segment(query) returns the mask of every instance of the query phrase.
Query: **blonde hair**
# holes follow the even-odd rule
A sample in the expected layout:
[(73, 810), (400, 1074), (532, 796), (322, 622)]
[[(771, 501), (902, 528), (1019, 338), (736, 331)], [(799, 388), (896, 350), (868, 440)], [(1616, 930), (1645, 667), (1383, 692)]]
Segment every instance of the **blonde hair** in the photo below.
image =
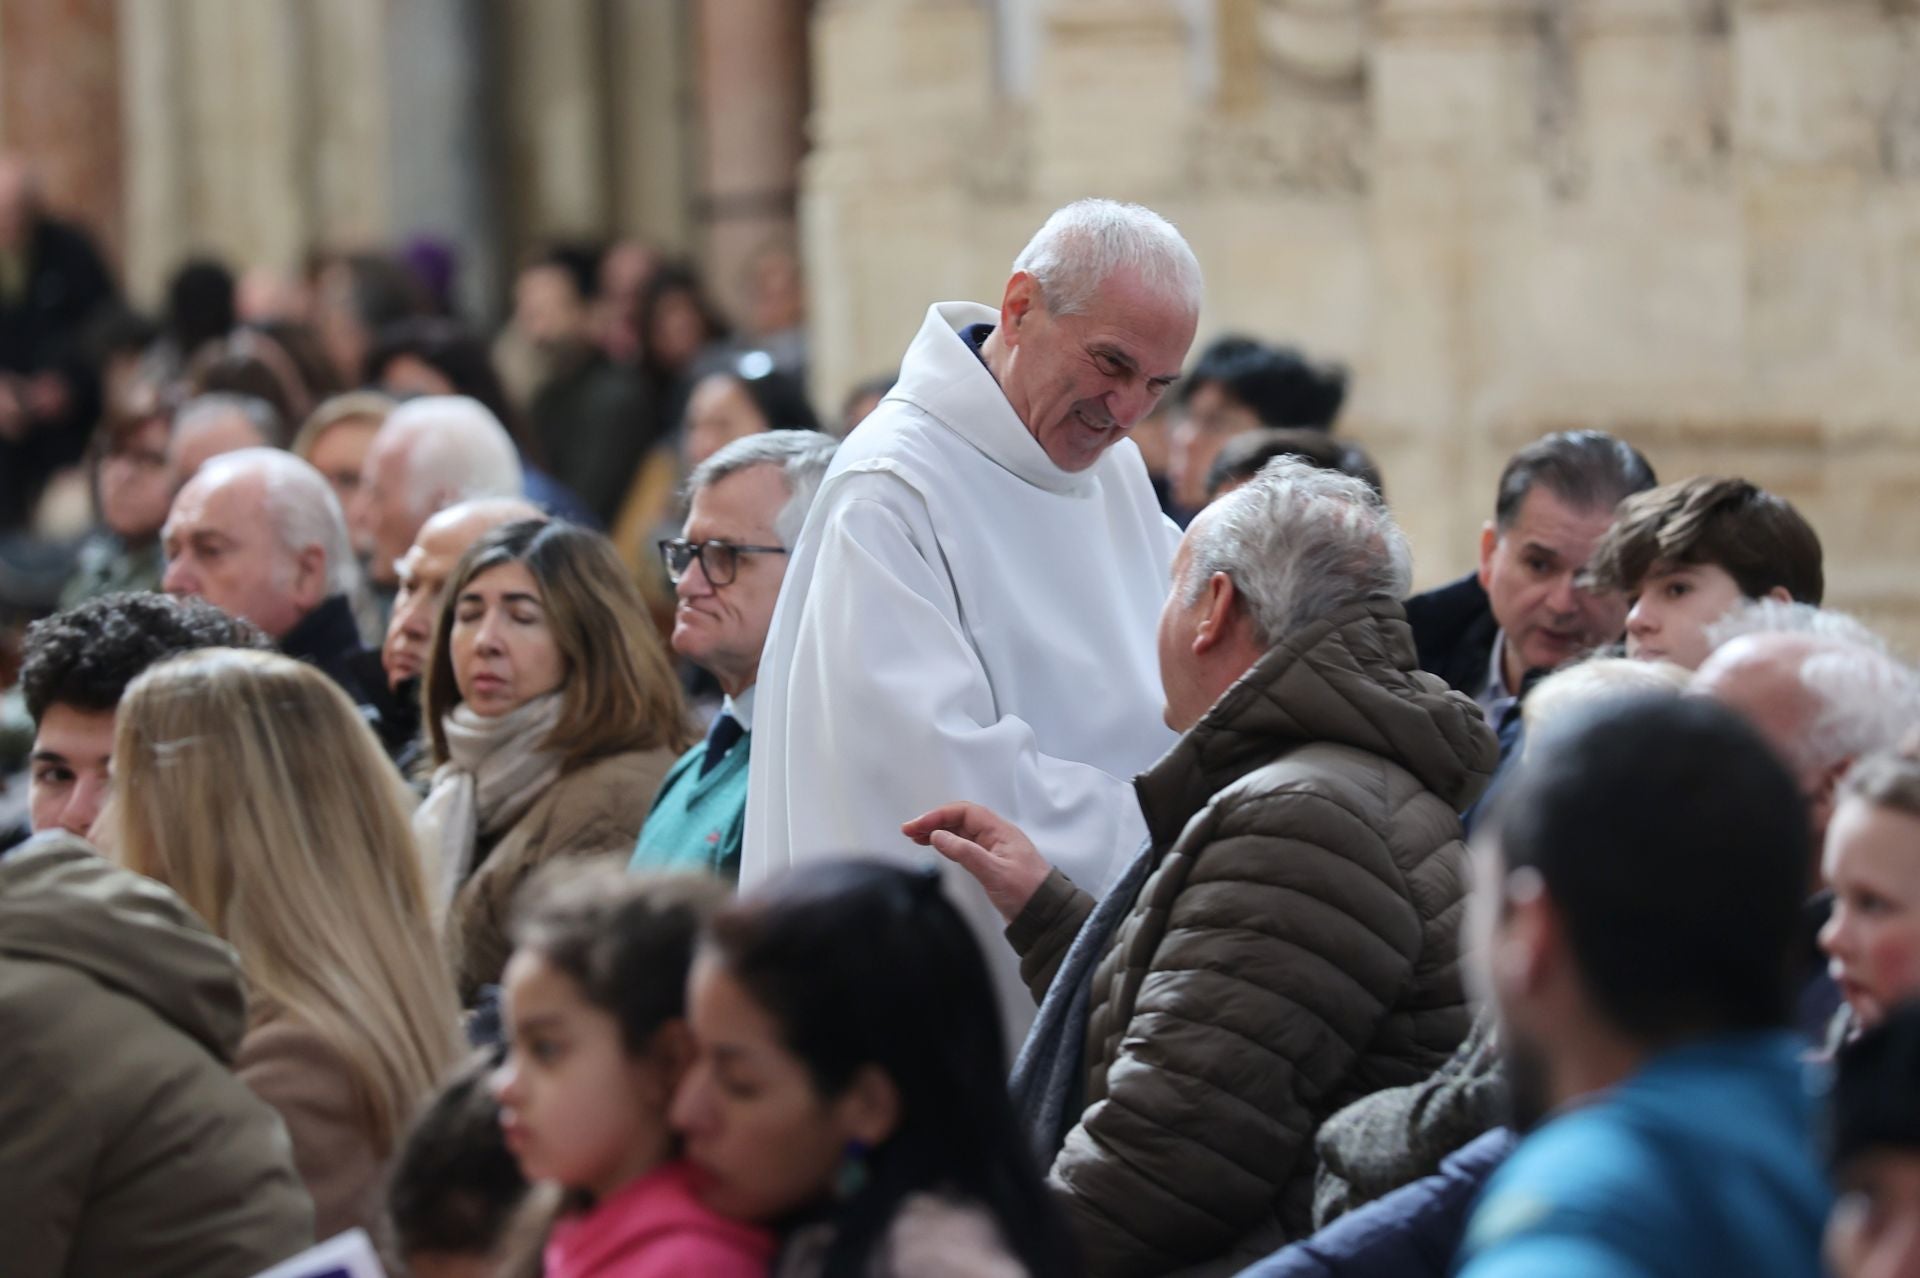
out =
[(403, 782), (344, 693), (316, 669), (277, 654), (216, 647), (156, 664), (131, 684), (118, 710), (113, 763), (116, 796), (108, 820), (110, 844), (123, 865), (171, 886), (237, 952), (251, 990), (323, 1036), (356, 1073), (377, 1147), (385, 1154), (458, 1053), (458, 1009), (449, 972), (436, 941)]
[(321, 402), (300, 427), (288, 449), (301, 459), (311, 462), (313, 451), (323, 436), (335, 426), (351, 421), (369, 422), (377, 429), (396, 406), (397, 401), (378, 391), (357, 390), (337, 394)]

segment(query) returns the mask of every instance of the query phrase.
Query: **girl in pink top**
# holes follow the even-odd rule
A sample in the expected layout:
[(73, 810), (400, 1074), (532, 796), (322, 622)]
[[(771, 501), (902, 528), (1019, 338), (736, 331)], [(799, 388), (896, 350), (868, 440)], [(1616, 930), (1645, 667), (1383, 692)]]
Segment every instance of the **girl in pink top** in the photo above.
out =
[(549, 1278), (764, 1278), (775, 1246), (766, 1231), (714, 1214), (696, 1199), (666, 1120), (670, 1100), (694, 1050), (684, 1017), (684, 993), (696, 935), (703, 921), (726, 896), (720, 883), (692, 876), (629, 877), (610, 864), (574, 864), (543, 875), (524, 893), (511, 930), (516, 948), (504, 975), (503, 999), (510, 1054), (492, 1081), (505, 1138), (528, 1179), (556, 1182), (567, 1191), (567, 1204), (550, 1233), (543, 1260)]

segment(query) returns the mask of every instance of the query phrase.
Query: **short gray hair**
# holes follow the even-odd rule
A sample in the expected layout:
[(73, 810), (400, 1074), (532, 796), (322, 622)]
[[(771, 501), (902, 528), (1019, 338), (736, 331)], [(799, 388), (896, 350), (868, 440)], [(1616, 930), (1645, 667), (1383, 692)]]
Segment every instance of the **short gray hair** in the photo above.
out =
[(1135, 271), (1151, 291), (1198, 314), (1204, 290), (1200, 267), (1190, 246), (1171, 222), (1141, 205), (1102, 199), (1086, 199), (1064, 206), (1053, 213), (1015, 259), (1012, 269), (1034, 277), (1050, 312), (1065, 315), (1083, 313), (1106, 280), (1123, 270)]
[(1881, 637), (1849, 614), (1803, 602), (1764, 598), (1742, 602), (1705, 629), (1710, 648), (1716, 649), (1744, 636), (1767, 634), (1797, 634), (1836, 640), (1881, 653), (1887, 652), (1887, 645)]
[(174, 413), (172, 430), (176, 439), (195, 431), (200, 424), (212, 418), (237, 414), (255, 428), (263, 445), (276, 447), (281, 444), (285, 428), (278, 413), (267, 400), (253, 395), (227, 392), (210, 392), (186, 400)]
[(401, 403), (387, 418), (377, 437), (404, 451), (406, 483), (403, 500), (423, 518), (450, 504), (481, 497), (522, 496), (524, 475), (516, 446), (500, 419), (479, 401), (467, 396), (424, 396)]
[(1819, 708), (1804, 731), (1801, 749), (1807, 762), (1823, 767), (1898, 748), (1920, 721), (1920, 677), (1883, 650), (1846, 640), (1821, 638), (1799, 664), (1798, 678)]
[(1207, 507), (1195, 522), (1185, 580), (1177, 584), (1187, 605), (1196, 602), (1214, 573), (1225, 573), (1244, 597), (1260, 641), (1271, 648), (1283, 636), (1371, 598), (1402, 599), (1411, 584), (1411, 557), (1408, 542), (1377, 493), (1361, 480), (1285, 456), (1269, 462), (1250, 482)]
[(837, 438), (817, 431), (778, 430), (751, 435), (728, 443), (695, 468), (686, 483), (687, 498), (731, 475), (759, 465), (777, 466), (790, 496), (773, 522), (776, 534), (783, 547), (792, 548), (800, 533), (808, 512), (840, 443)]
[(294, 554), (313, 544), (321, 547), (325, 555), (328, 594), (353, 596), (360, 583), (360, 572), (341, 507), (331, 486), (317, 469), (289, 452), (272, 448), (248, 448), (216, 456), (200, 469), (193, 482), (212, 484), (230, 476), (225, 473), (258, 475), (263, 482), (262, 504), (283, 548)]

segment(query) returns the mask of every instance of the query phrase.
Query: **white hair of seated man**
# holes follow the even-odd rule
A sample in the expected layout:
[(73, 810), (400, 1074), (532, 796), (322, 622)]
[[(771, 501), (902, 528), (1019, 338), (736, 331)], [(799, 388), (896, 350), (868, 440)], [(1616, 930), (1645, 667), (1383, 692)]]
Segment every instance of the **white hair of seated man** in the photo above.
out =
[(207, 462), (196, 477), (197, 482), (217, 484), (231, 472), (258, 474), (263, 483), (262, 503), (283, 548), (296, 553), (309, 546), (321, 546), (326, 560), (325, 578), (329, 595), (347, 595), (351, 601), (361, 583), (361, 574), (338, 498), (322, 474), (307, 462), (281, 449), (263, 447), (244, 449), (218, 455)]
[(1797, 657), (1796, 678), (1819, 708), (1805, 726), (1798, 748), (1801, 764), (1822, 768), (1900, 746), (1920, 721), (1920, 672), (1893, 656), (1885, 640), (1851, 615), (1805, 603), (1763, 599), (1741, 604), (1706, 630), (1716, 653), (1740, 640), (1771, 636), (1800, 636), (1808, 641)]
[(513, 440), (496, 415), (477, 400), (466, 396), (425, 396), (401, 403), (388, 417), (380, 431), (380, 444), (399, 449), (404, 459), (405, 487), (401, 498), (421, 521), (449, 505), (479, 497), (520, 497), (523, 490), (523, 469)]
[(1717, 649), (1742, 636), (1760, 634), (1805, 634), (1839, 640), (1878, 652), (1887, 652), (1887, 645), (1881, 637), (1851, 615), (1803, 602), (1764, 598), (1742, 602), (1705, 629), (1711, 649)]

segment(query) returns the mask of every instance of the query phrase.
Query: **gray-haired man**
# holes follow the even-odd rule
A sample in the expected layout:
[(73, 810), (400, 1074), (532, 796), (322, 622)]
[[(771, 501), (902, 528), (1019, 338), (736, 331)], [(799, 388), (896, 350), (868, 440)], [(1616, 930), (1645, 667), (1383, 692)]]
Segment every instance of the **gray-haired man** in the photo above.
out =
[(1456, 813), (1482, 790), (1498, 756), (1494, 738), (1471, 699), (1418, 669), (1401, 599), (1410, 572), (1407, 542), (1376, 494), (1360, 480), (1287, 458), (1200, 512), (1179, 550), (1157, 632), (1166, 721), (1182, 738), (1134, 783), (1133, 804), (1149, 831), (1146, 845), (1102, 901), (1061, 872), (1046, 843), (978, 804), (952, 803), (909, 824), (908, 831), (973, 875), (1003, 918), (1041, 1011), (1014, 1072), (1012, 1091), (1096, 1278), (1231, 1271), (1310, 1229), (1314, 1133), (1324, 1118), (1355, 1097), (1430, 1075), (1461, 1040), (1470, 1019), (1457, 967), (1457, 933), (1467, 874)]
[(753, 435), (727, 445), (695, 469), (689, 480), (690, 507), (682, 537), (662, 542), (662, 555), (678, 596), (671, 645), (678, 654), (713, 674), (727, 697), (707, 736), (680, 759), (666, 777), (639, 838), (631, 865), (636, 870), (701, 870), (734, 881), (738, 876), (745, 821), (754, 691), (763, 648), (786, 574), (787, 558), (839, 442), (819, 432), (782, 430)]

